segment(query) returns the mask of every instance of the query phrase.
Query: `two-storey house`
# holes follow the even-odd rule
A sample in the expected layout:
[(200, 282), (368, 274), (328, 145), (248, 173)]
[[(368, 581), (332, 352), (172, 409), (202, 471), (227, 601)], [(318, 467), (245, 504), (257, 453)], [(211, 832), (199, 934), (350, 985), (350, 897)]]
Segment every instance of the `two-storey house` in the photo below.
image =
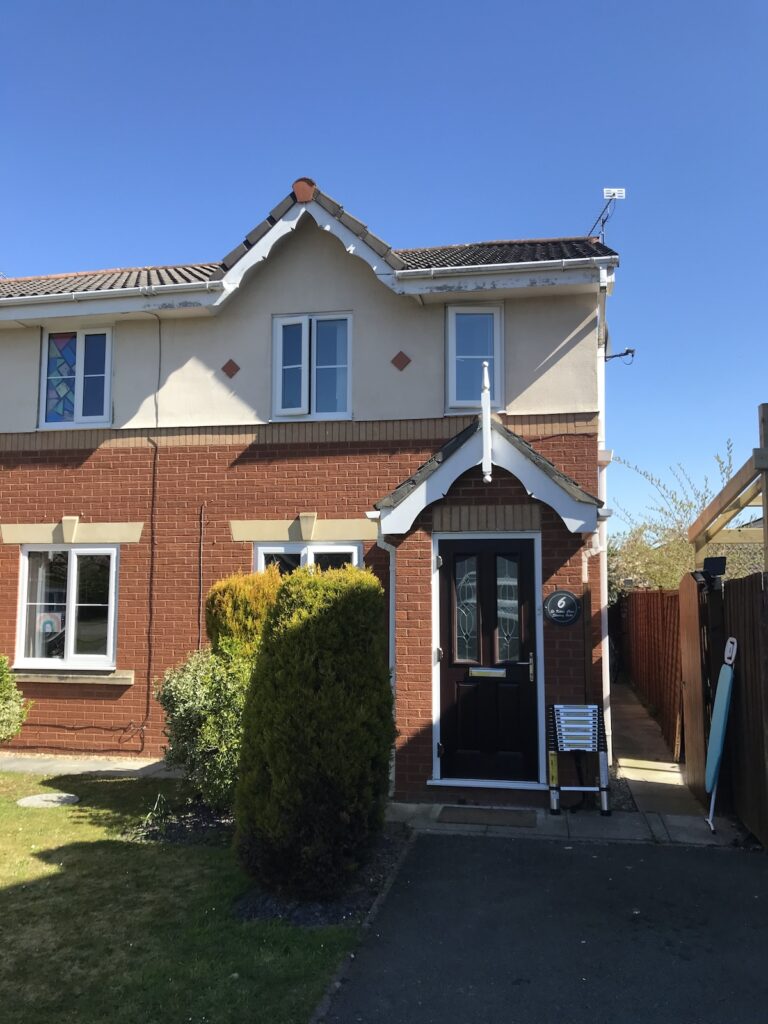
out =
[[(202, 601), (210, 584), (227, 573), (278, 566), (368, 564), (388, 591), (391, 664), (398, 733), (394, 791), (402, 797), (545, 789), (545, 705), (554, 701), (607, 700), (604, 444), (605, 305), (619, 258), (594, 237), (494, 242), (394, 250), (305, 178), (220, 262), (0, 280), (0, 645), (34, 707), (15, 748), (159, 755), (164, 726), (153, 688), (163, 672), (205, 641)], [(546, 615), (543, 603), (555, 591), (570, 591), (582, 613), (566, 625)], [(484, 362), (494, 414), (489, 430), (479, 416)]]

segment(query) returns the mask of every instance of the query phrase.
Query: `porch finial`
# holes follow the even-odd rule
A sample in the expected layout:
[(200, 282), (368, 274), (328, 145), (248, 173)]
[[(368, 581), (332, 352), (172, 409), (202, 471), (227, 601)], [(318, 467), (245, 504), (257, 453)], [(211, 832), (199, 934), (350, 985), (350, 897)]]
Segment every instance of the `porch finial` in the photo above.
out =
[(483, 482), (492, 483), (492, 439), (491, 416), (491, 400), (489, 370), (489, 365), (488, 361), (483, 361), (482, 370), (481, 413), (482, 437), (483, 442), (482, 449), (482, 462)]

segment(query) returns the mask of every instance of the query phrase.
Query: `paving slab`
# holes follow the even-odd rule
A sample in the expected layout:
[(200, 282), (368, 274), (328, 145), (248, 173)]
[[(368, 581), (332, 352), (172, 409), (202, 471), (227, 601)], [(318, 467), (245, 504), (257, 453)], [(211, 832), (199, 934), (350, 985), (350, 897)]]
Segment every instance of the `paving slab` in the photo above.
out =
[(743, 841), (743, 833), (734, 822), (726, 818), (715, 816), (715, 834), (711, 831), (705, 819), (705, 815), (703, 811), (698, 816), (667, 814), (663, 816), (664, 823), (672, 841), (676, 843), (726, 847), (737, 845)]
[(768, 862), (764, 853), (661, 845), (620, 844), (420, 834), (412, 845), (392, 887), (323, 1018), (330, 1024), (591, 1024), (721, 1024), (765, 1021), (768, 992), (765, 951), (768, 947)]
[(121, 758), (94, 756), (78, 756), (35, 754), (22, 754), (14, 752), (0, 751), (0, 772), (26, 772), (52, 776), (82, 774), (97, 774), (101, 776), (120, 777), (180, 777), (184, 774), (178, 769), (168, 767), (162, 759), (130, 758)]
[(653, 837), (644, 816), (636, 812), (617, 811), (605, 816), (592, 812), (570, 813), (567, 818), (569, 834), (572, 838), (583, 839), (597, 839), (624, 842), (628, 841), (633, 842), (652, 841)]

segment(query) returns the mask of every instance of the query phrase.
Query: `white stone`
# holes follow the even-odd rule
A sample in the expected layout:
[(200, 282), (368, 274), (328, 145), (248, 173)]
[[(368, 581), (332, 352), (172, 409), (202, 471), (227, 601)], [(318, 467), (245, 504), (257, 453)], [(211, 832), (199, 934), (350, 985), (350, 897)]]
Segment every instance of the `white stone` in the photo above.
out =
[(46, 793), (38, 794), (19, 799), (16, 804), (23, 807), (48, 808), (64, 805), (75, 804), (79, 802), (79, 797), (73, 794), (58, 792), (60, 793)]

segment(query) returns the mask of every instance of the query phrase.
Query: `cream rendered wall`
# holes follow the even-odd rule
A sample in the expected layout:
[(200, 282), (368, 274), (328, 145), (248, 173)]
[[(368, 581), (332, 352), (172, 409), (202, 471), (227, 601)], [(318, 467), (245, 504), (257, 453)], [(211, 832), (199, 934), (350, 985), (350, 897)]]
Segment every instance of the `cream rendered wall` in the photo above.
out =
[(33, 431), (37, 428), (39, 393), (40, 355), (40, 329), (36, 327), (0, 330), (0, 432), (22, 432)]
[[(254, 270), (217, 316), (204, 315), (162, 320), (162, 353), (156, 411), (154, 394), (158, 377), (158, 320), (150, 314), (114, 323), (112, 401), (115, 427), (154, 427), (157, 413), (160, 426), (196, 426), (258, 423), (270, 420), (272, 399), (272, 316), (299, 313), (350, 312), (354, 315), (351, 361), (353, 417), (362, 420), (441, 417), (445, 412), (445, 307), (440, 303), (420, 306), (414, 298), (396, 295), (378, 281), (366, 263), (346, 252), (339, 241), (305, 219), (295, 232), (278, 244), (269, 259)], [(585, 295), (562, 297), (546, 295), (505, 300), (504, 304), (506, 409), (513, 415), (597, 410), (595, 297)], [(0, 331), (0, 431), (34, 430), (37, 424), (39, 329)], [(392, 366), (391, 359), (402, 349), (412, 361), (402, 373)], [(231, 358), (242, 368), (229, 380), (220, 369)]]
[(596, 360), (597, 342), (597, 305), (595, 296), (583, 294), (568, 296), (547, 296), (510, 300), (505, 303), (505, 395), (508, 411), (516, 415), (566, 412), (594, 412), (598, 409)]

